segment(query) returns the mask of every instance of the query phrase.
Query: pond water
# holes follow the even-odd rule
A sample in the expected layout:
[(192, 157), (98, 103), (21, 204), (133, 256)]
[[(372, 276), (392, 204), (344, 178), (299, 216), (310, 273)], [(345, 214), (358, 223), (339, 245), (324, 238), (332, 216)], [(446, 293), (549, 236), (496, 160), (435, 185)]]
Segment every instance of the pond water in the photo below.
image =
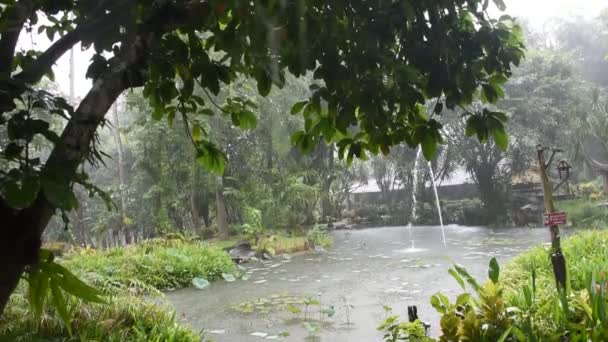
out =
[[(384, 227), (339, 231), (334, 232), (334, 246), (327, 251), (306, 253), (289, 257), (279, 256), (273, 260), (243, 264), (245, 271), (250, 274), (249, 279), (230, 282), (220, 281), (203, 290), (191, 288), (168, 292), (166, 296), (167, 302), (175, 308), (178, 318), (197, 329), (206, 329), (210, 338), (216, 341), (262, 341), (276, 338), (279, 333), (286, 331), (290, 334), (283, 340), (292, 341), (308, 340), (337, 342), (356, 341), (380, 341), (382, 334), (375, 329), (386, 316), (383, 305), (389, 306), (406, 320), (408, 305), (417, 305), (420, 318), (432, 324), (431, 330), (433, 337), (438, 334), (438, 317), (428, 300), (436, 291), (442, 291), (452, 298), (460, 288), (447, 271), (453, 262), (463, 264), (477, 279), (487, 279), (487, 264), (493, 255), (502, 263), (533, 245), (546, 242), (548, 238), (547, 230), (522, 228), (497, 229), (448, 225), (446, 229), (447, 249), (443, 245), (440, 228), (432, 226), (413, 227), (416, 249), (411, 249), (406, 227)], [(322, 308), (333, 306), (335, 313), (332, 317), (323, 317), (323, 323), (319, 324), (319, 307), (313, 304), (308, 310), (308, 319), (313, 318), (320, 329), (312, 338), (302, 322), (304, 312), (296, 315), (287, 310), (288, 303), (311, 297), (320, 300)]]

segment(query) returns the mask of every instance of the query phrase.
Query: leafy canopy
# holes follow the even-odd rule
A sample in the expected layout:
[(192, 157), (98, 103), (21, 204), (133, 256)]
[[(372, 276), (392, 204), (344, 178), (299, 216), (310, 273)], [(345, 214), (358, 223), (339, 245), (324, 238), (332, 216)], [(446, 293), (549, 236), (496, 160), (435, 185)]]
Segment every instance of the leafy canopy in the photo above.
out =
[[(144, 87), (144, 93), (151, 103), (155, 120), (165, 118), (171, 123), (177, 114), (183, 117), (198, 152), (198, 160), (209, 169), (222, 173), (226, 159), (210, 140), (208, 120), (215, 106), (236, 126), (250, 128), (256, 126), (255, 103), (237, 96), (218, 104), (213, 100), (223, 87), (243, 77), (255, 78), (259, 94), (266, 96), (274, 86), (283, 87), (287, 71), (298, 77), (311, 72), (316, 81), (309, 98), (295, 104), (291, 112), (305, 117), (304, 129), (295, 133), (291, 141), (307, 152), (321, 140), (336, 143), (340, 157), (350, 162), (354, 157), (365, 158), (367, 153), (388, 153), (391, 147), (403, 142), (412, 147), (421, 145), (426, 158), (432, 158), (443, 139), (438, 115), (446, 108), (465, 107), (478, 97), (491, 104), (503, 96), (502, 86), (524, 55), (521, 28), (508, 16), (492, 20), (486, 13), (489, 0), (400, 0), (375, 2), (334, 0), (261, 1), (211, 0), (205, 2), (184, 0), (80, 1), (31, 0), (23, 2), (4, 1), (0, 9), (0, 43), (5, 46), (14, 31), (35, 29), (55, 41), (47, 51), (12, 51), (10, 71), (0, 70), (3, 91), (0, 95), (0, 126), (11, 128), (7, 146), (2, 142), (2, 158), (9, 161), (0, 173), (1, 195), (16, 207), (26, 207), (34, 200), (39, 189), (44, 187), (47, 198), (70, 188), (55, 176), (62, 173), (61, 166), (49, 169), (48, 176), (39, 176), (43, 162), (33, 165), (27, 152), (32, 134), (41, 135), (57, 147), (57, 136), (50, 134), (47, 126), (15, 101), (31, 93), (21, 84), (37, 82), (59, 56), (77, 42), (96, 51), (85, 76), (96, 81), (94, 87)], [(500, 147), (506, 147), (503, 114), (484, 111), (470, 114), (468, 135), (477, 135), (483, 142), (492, 134)], [(51, 202), (57, 207), (68, 209), (76, 206), (73, 196), (64, 195)], [(75, 115), (63, 115), (68, 122), (86, 118), (88, 108), (80, 107)], [(426, 102), (435, 99), (432, 116), (427, 114)], [(127, 63), (118, 81), (109, 77)], [(72, 112), (64, 103), (53, 100), (66, 113)], [(69, 181), (83, 180), (84, 175), (74, 175)], [(504, 9), (503, 0), (493, 0), (499, 8)], [(19, 170), (19, 175), (4, 170)]]

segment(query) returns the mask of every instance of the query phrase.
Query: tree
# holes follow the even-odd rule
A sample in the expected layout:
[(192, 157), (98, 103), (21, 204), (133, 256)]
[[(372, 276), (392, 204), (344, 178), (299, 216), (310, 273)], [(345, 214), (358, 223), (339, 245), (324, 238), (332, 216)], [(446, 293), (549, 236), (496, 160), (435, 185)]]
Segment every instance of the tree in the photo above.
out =
[[(266, 96), (274, 85), (283, 86), (285, 69), (298, 77), (310, 71), (323, 85), (315, 86), (308, 101), (294, 105), (293, 113), (303, 112), (306, 127), (292, 138), (302, 150), (310, 150), (321, 137), (336, 144), (339, 156), (349, 160), (371, 153), (388, 153), (390, 147), (403, 141), (412, 147), (421, 144), (426, 158), (432, 158), (441, 139), (439, 121), (423, 116), (421, 107), (427, 98), (442, 97), (441, 105), (450, 108), (469, 105), (480, 88), (483, 99), (493, 102), (502, 96), (502, 85), (511, 74), (511, 67), (523, 58), (522, 31), (509, 17), (490, 19), (485, 10), (489, 1), (473, 0), (445, 0), (383, 2), (301, 1), (279, 2), (222, 0), (202, 1), (175, 0), (87, 1), (23, 0), (2, 6), (0, 21), (0, 124), (9, 131), (8, 144), (2, 146), (2, 158), (9, 162), (0, 175), (1, 192), (0, 217), (4, 226), (0, 242), (0, 312), (5, 305), (26, 267), (37, 263), (41, 235), (56, 210), (67, 212), (78, 206), (72, 190), (75, 182), (83, 184), (92, 192), (99, 192), (77, 168), (86, 159), (102, 158), (94, 137), (109, 108), (126, 89), (141, 87), (152, 105), (154, 118), (172, 121), (179, 115), (191, 130), (200, 130), (209, 113), (208, 101), (193, 93), (195, 83), (213, 95), (240, 76), (256, 78), (259, 93)], [(86, 75), (93, 80), (93, 86), (74, 111), (63, 98), (45, 97), (30, 86), (49, 73), (56, 60), (78, 42), (95, 51)], [(199, 161), (212, 171), (222, 173), (224, 166), (222, 154), (203, 133), (195, 143)], [(236, 126), (247, 126), (255, 119), (250, 102), (237, 97), (226, 100), (223, 108)], [(45, 33), (53, 42), (45, 51), (17, 51), (20, 33), (30, 30)], [(45, 121), (32, 114), (34, 110), (42, 109), (65, 118), (65, 126), (59, 135), (51, 131)], [(49, 157), (29, 155), (29, 144), (36, 135), (45, 136), (53, 146)], [(48, 25), (38, 23), (38, 17), (53, 17)], [(493, 0), (499, 7), (504, 8), (503, 0)], [(474, 127), (483, 136), (484, 128), (478, 125)], [(34, 93), (39, 99), (30, 101)]]

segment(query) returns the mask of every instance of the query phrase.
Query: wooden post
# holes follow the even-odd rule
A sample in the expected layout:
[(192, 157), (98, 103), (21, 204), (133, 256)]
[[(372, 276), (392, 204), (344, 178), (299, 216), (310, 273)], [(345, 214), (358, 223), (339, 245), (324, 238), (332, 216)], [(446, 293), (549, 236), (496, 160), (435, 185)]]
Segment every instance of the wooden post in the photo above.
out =
[[(566, 262), (563, 254), (561, 250), (561, 245), (559, 228), (558, 224), (549, 226), (551, 242), (551, 260), (558, 290), (566, 290)], [(537, 147), (538, 161), (538, 168), (539, 174), (543, 188), (544, 197), (545, 211), (548, 214), (555, 212), (552, 190), (552, 185), (547, 174), (546, 169), (549, 165), (545, 165), (544, 151), (546, 150), (540, 146)]]

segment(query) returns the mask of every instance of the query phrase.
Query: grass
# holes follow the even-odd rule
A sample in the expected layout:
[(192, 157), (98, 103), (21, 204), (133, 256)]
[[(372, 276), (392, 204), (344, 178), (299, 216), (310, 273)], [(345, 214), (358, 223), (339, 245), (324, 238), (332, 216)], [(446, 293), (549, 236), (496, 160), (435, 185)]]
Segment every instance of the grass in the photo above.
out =
[[(507, 264), (502, 276), (502, 282), (506, 289), (506, 298), (510, 307), (526, 307), (524, 295), (522, 289), (527, 286), (532, 289), (532, 272), (535, 272), (534, 290), (535, 306), (531, 319), (548, 336), (553, 332), (563, 330), (563, 310), (558, 309), (564, 305), (560, 300), (556, 286), (548, 250), (543, 246), (538, 246), (527, 252), (520, 255)], [(589, 295), (586, 291), (592, 281), (592, 277), (601, 277), (608, 269), (608, 230), (592, 230), (590, 231), (582, 231), (562, 241), (562, 247), (566, 260), (568, 272), (568, 294), (567, 299), (571, 308), (577, 306), (576, 298), (585, 298)], [(580, 312), (572, 312), (574, 316), (580, 315)]]
[(112, 298), (108, 304), (89, 304), (77, 302), (72, 302), (73, 318), (70, 323), (74, 335), (70, 336), (63, 322), (53, 310), (46, 310), (40, 324), (34, 321), (28, 308), (23, 289), (14, 294), (8, 307), (0, 320), (0, 341), (75, 341), (143, 342), (152, 341), (200, 342), (202, 338), (201, 334), (194, 332), (189, 328), (178, 323), (173, 315), (166, 309), (153, 304), (143, 302), (140, 298), (127, 295), (122, 295)]
[(177, 323), (174, 317), (167, 309), (144, 301), (140, 295), (144, 293), (179, 287), (189, 286), (193, 278), (200, 277), (210, 280), (220, 279), (223, 273), (235, 272), (235, 266), (227, 253), (219, 248), (198, 241), (174, 240), (157, 240), (147, 241), (137, 245), (100, 251), (89, 249), (77, 249), (65, 254), (60, 262), (82, 279), (109, 294), (107, 304), (86, 304), (72, 299), (70, 307), (73, 311), (71, 327), (75, 333), (74, 337), (69, 336), (68, 331), (54, 309), (47, 308), (40, 323), (34, 322), (27, 303), (25, 286), (21, 284), (19, 288), (13, 295), (10, 303), (0, 321), (0, 341), (144, 341), (173, 341), (180, 342), (201, 341), (201, 336), (188, 328)]
[(189, 286), (193, 278), (198, 277), (205, 278), (210, 281), (220, 279), (223, 273), (231, 273), (235, 271), (235, 267), (228, 254), (219, 248), (198, 241), (166, 240), (157, 239), (148, 241), (135, 245), (101, 251), (89, 249), (80, 249), (69, 253), (64, 257), (63, 264), (71, 270), (99, 288), (111, 293), (118, 291), (125, 290), (131, 293), (140, 293)]

